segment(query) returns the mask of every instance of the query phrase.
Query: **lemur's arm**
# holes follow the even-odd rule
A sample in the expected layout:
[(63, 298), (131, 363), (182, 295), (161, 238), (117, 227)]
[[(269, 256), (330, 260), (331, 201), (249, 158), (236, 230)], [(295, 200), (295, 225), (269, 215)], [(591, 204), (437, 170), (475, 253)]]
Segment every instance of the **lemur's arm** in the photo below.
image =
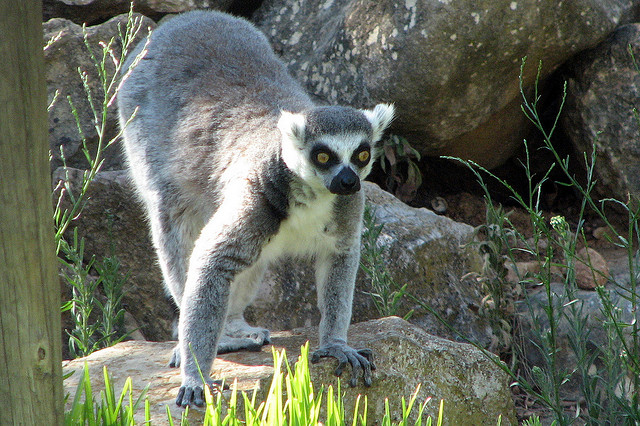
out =
[(356, 276), (359, 267), (361, 222), (364, 200), (363, 192), (347, 197), (338, 197), (336, 204), (336, 217), (342, 218), (337, 223), (337, 234), (341, 236), (334, 253), (329, 253), (316, 259), (316, 275), (318, 304), (321, 314), (321, 320), (319, 328), (319, 349), (312, 354), (312, 362), (318, 362), (321, 357), (334, 357), (339, 361), (335, 374), (340, 377), (348, 362), (352, 367), (352, 374), (349, 384), (356, 387), (359, 376), (363, 377), (365, 385), (370, 386), (372, 382), (372, 371), (375, 367), (372, 350), (366, 349), (355, 350), (347, 344), (347, 331), (351, 320), (353, 296)]
[[(260, 197), (252, 197), (250, 189), (245, 188), (229, 197), (233, 201), (225, 201), (205, 226), (196, 242), (190, 258), (189, 268), (180, 312), (179, 329), (182, 382), (176, 401), (176, 405), (183, 406), (194, 404), (200, 406), (204, 405), (203, 382), (202, 377), (210, 385), (209, 373), (217, 352), (217, 345), (223, 330), (230, 292), (230, 284), (238, 274), (252, 267), (258, 258), (264, 242), (278, 230), (279, 220), (267, 211)], [(242, 209), (234, 204), (243, 203)]]

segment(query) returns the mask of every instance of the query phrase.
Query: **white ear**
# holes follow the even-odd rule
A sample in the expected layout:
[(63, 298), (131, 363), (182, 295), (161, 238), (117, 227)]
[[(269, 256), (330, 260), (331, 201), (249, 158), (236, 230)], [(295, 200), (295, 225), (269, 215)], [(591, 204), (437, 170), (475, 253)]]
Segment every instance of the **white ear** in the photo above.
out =
[(384, 131), (389, 125), (394, 118), (395, 108), (393, 104), (377, 104), (373, 110), (362, 110), (362, 111), (371, 124), (373, 129), (373, 142), (377, 142), (381, 138)]
[(282, 110), (278, 123), (278, 127), (281, 132), (283, 137), (300, 143), (304, 141), (305, 122), (305, 118), (303, 114), (289, 112)]

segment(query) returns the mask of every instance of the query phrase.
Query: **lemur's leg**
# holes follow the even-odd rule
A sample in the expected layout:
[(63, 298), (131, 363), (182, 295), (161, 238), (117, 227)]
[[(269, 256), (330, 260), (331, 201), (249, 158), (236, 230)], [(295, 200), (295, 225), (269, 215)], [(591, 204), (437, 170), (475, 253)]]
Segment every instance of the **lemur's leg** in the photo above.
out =
[[(202, 221), (193, 215), (189, 215), (187, 210), (183, 210), (181, 215), (175, 215), (168, 209), (162, 209), (154, 206), (165, 205), (171, 205), (165, 201), (161, 203), (147, 203), (151, 227), (152, 239), (158, 255), (159, 264), (162, 272), (165, 284), (177, 306), (181, 307), (187, 274), (189, 259), (194, 243), (202, 226)], [(180, 367), (180, 355), (179, 344), (174, 349), (169, 365), (171, 367)]]
[[(217, 354), (221, 354), (243, 350), (259, 351), (262, 346), (270, 343), (270, 332), (266, 329), (249, 325), (244, 318), (244, 310), (252, 301), (263, 277), (266, 266), (258, 264), (241, 273), (232, 281), (224, 330), (218, 342)], [(180, 367), (180, 344), (174, 348), (173, 356), (169, 365), (175, 367)]]
[(190, 229), (188, 218), (176, 217), (167, 209), (160, 208), (159, 205), (166, 205), (165, 201), (156, 203), (147, 203), (147, 210), (149, 215), (152, 238), (154, 246), (158, 255), (159, 264), (162, 272), (165, 284), (178, 307), (181, 305), (188, 265), (188, 258), (193, 246), (198, 231)]

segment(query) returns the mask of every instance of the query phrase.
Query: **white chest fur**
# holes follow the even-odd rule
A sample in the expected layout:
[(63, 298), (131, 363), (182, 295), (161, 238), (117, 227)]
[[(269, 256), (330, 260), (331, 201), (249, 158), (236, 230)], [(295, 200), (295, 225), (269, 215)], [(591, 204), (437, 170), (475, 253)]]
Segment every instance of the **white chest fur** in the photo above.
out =
[(324, 194), (304, 204), (298, 204), (290, 207), (288, 218), (281, 222), (279, 230), (263, 248), (261, 257), (266, 261), (270, 261), (284, 254), (295, 256), (312, 256), (334, 251), (336, 247), (336, 238), (333, 231), (335, 227), (334, 209), (335, 195), (329, 194)]

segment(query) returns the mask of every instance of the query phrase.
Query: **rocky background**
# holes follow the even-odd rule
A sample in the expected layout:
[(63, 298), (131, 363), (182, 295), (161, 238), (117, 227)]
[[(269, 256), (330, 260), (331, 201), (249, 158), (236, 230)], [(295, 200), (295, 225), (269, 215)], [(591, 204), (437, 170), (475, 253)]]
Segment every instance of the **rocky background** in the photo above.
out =
[[(640, 127), (633, 109), (638, 107), (640, 77), (629, 52), (640, 57), (640, 0), (400, 0), (137, 0), (133, 9), (144, 17), (144, 28), (153, 29), (165, 16), (198, 8), (219, 9), (246, 17), (264, 31), (293, 74), (322, 103), (370, 107), (379, 102), (394, 102), (398, 114), (389, 133), (403, 137), (423, 156), (418, 163), (424, 182), (405, 205), (373, 183), (365, 186), (368, 200), (384, 228), (379, 243), (386, 248), (385, 261), (395, 278), (465, 335), (494, 350), (499, 337), (479, 311), (484, 295), (472, 275), (481, 271), (482, 259), (473, 245), (474, 228), (484, 220), (484, 207), (473, 179), (461, 168), (437, 156), (450, 155), (475, 161), (502, 176), (516, 176), (525, 138), (529, 141), (534, 169), (547, 170), (548, 154), (535, 148), (540, 144), (537, 131), (521, 112), (521, 68), (523, 91), (531, 97), (540, 62), (539, 93), (543, 119), (553, 123), (566, 81), (566, 99), (554, 142), (580, 173), (583, 155), (594, 147), (598, 157), (596, 193), (600, 196), (640, 200)], [(59, 151), (63, 148), (72, 184), (78, 186), (86, 164), (76, 123), (65, 97), (69, 95), (78, 111), (80, 126), (93, 150), (97, 139), (92, 116), (77, 70), (87, 71), (91, 87), (100, 93), (93, 63), (83, 41), (82, 26), (85, 22), (89, 45), (98, 50), (99, 43), (117, 35), (119, 23), (125, 22), (130, 2), (123, 0), (44, 0), (43, 19), (45, 51), (50, 114), (51, 169), (54, 185), (65, 176)], [(91, 188), (86, 209), (75, 223), (86, 240), (86, 254), (106, 255), (112, 247), (129, 276), (124, 300), (132, 328), (138, 328), (137, 337), (153, 341), (171, 340), (175, 308), (165, 294), (141, 209), (135, 200), (118, 145), (106, 150), (104, 167)], [(256, 304), (246, 313), (249, 320), (277, 331), (315, 325), (319, 319), (311, 275), (305, 265), (290, 259), (270, 272)], [(454, 340), (459, 338), (415, 303), (405, 300), (400, 313), (416, 310), (410, 321), (430, 333)], [(359, 274), (353, 322), (369, 320), (378, 316), (367, 293), (371, 288), (364, 274)], [(572, 194), (557, 186), (543, 202), (549, 210), (570, 215)], [(118, 133), (114, 109), (108, 114), (107, 135)], [(594, 293), (584, 289), (579, 296), (598, 309)], [(617, 272), (616, 260), (602, 258), (602, 267)], [(379, 168), (371, 179), (384, 186), (385, 176)], [(594, 348), (604, 336), (592, 333)], [(597, 222), (591, 227), (597, 238)]]

